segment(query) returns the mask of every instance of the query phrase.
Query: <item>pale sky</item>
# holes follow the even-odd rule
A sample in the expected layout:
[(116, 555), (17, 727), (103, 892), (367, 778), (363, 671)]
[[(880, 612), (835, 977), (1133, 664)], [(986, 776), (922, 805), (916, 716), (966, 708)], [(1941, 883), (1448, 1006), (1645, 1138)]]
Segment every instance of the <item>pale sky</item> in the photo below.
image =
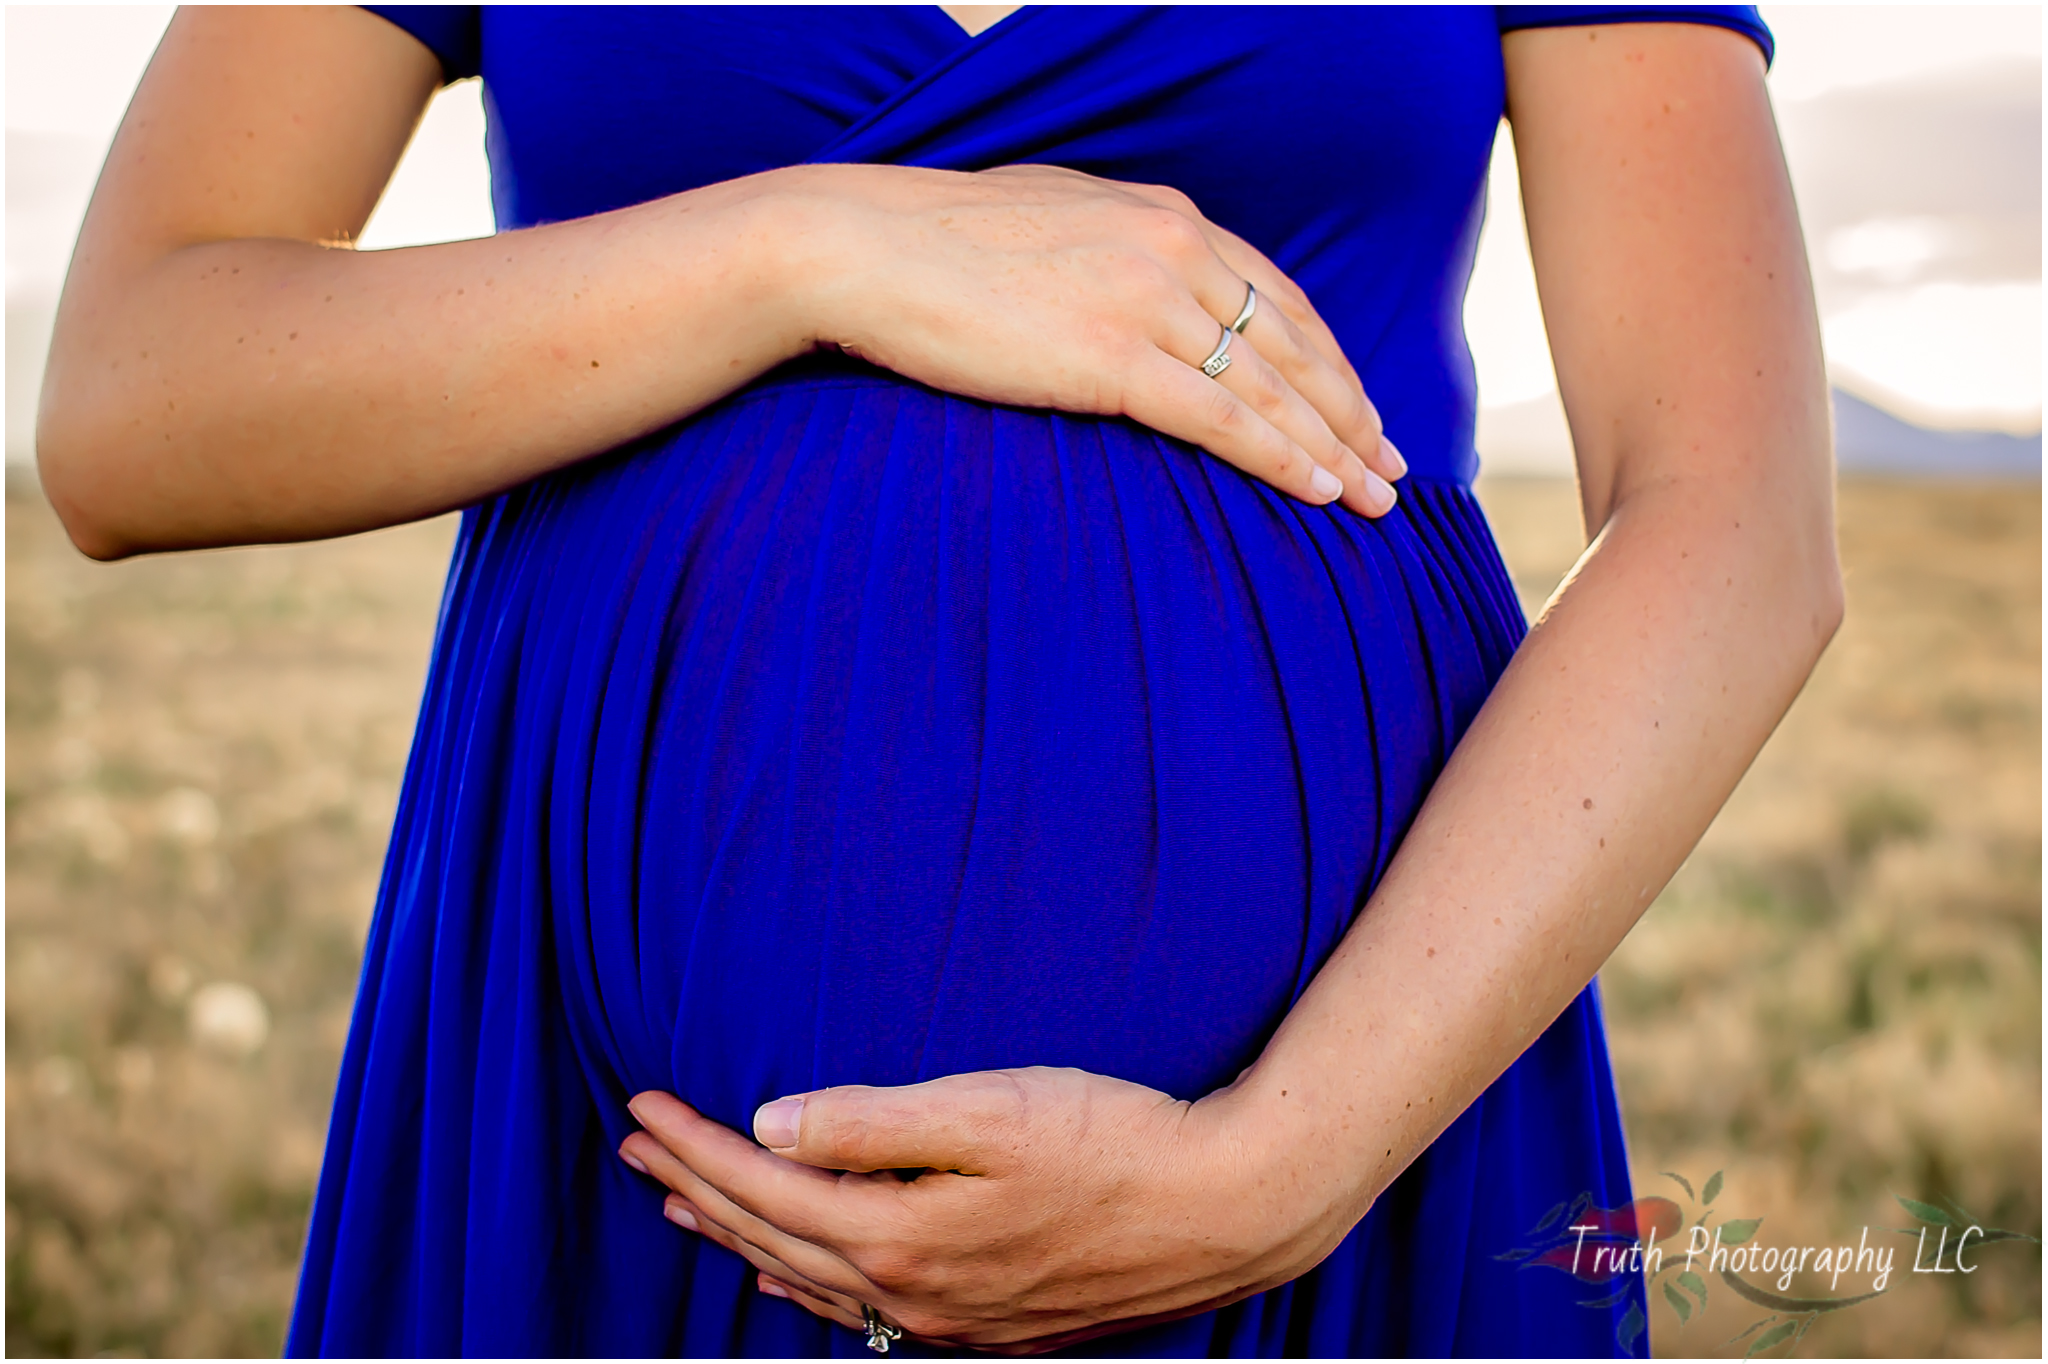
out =
[[(1764, 6), (1779, 47), (1770, 81), (1807, 231), (1832, 373), (1841, 385), (1926, 425), (2039, 430), (2041, 405), (2040, 187), (2041, 8), (2034, 6)], [(8, 452), (16, 457), (39, 375), (42, 338), (90, 187), (134, 86), (172, 12), (169, 7), (7, 7), (6, 17)], [(1493, 172), (1491, 208), (1465, 316), (1481, 375), (1482, 449), (1496, 465), (1520, 443), (1531, 467), (1556, 465), (1561, 420), (1514, 188), (1512, 146), (1502, 135)], [(368, 249), (484, 235), (492, 231), (479, 85), (471, 80), (441, 93), (362, 239)]]
[[(2040, 271), (2042, 9), (2035, 6), (1765, 6), (1761, 10), (1778, 41), (1770, 84), (1807, 236), (1832, 377), (1837, 383), (1922, 425), (2032, 432), (2041, 428), (2043, 352)], [(1487, 221), (1465, 315), (1482, 383), (1481, 449), (1490, 467), (1563, 471), (1564, 428), (1520, 218), (1510, 138), (1497, 144)]]

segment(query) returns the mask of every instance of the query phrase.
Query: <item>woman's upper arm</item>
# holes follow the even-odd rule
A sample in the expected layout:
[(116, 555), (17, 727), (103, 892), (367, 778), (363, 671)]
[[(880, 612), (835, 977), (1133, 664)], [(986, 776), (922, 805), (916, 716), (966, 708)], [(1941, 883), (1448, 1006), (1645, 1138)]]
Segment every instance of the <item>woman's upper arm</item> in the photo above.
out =
[(64, 312), (90, 311), (93, 297), (182, 246), (240, 238), (277, 238), (326, 243), (351, 241), (366, 223), (441, 77), (439, 62), (418, 40), (383, 19), (351, 7), (252, 7), (180, 8), (146, 71), (111, 149), (85, 222), (66, 288)]
[(1816, 492), (1825, 514), (1829, 478), (1827, 397), (1811, 288), (1797, 213), (1765, 87), (1763, 57), (1752, 40), (1718, 27), (1671, 23), (1526, 30), (1503, 37), (1509, 101), (1532, 252), (1553, 354), (1578, 456), (1589, 529), (1596, 529), (1631, 487), (1701, 476), (1742, 492)]

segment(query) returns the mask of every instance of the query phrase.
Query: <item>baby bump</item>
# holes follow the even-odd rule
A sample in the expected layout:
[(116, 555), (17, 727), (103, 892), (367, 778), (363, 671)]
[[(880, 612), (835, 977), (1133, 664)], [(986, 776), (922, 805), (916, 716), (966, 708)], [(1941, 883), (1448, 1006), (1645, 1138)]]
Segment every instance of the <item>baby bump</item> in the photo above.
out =
[(1135, 424), (993, 408), (887, 379), (769, 384), (636, 448), (523, 488), (471, 518), (450, 590), (510, 594), (497, 613), (519, 629), (516, 707), (548, 728), (547, 873), (558, 969), (583, 1054), (626, 1091), (662, 1086), (735, 1123), (766, 1097), (832, 1083), (896, 1084), (964, 1070), (1041, 1064), (1086, 1067), (1192, 1098), (1228, 1081), (1249, 1062), (1346, 927), (1521, 632), (1521, 620), (1479, 511), (1461, 486), (1414, 484), (1384, 521), (1301, 505)]

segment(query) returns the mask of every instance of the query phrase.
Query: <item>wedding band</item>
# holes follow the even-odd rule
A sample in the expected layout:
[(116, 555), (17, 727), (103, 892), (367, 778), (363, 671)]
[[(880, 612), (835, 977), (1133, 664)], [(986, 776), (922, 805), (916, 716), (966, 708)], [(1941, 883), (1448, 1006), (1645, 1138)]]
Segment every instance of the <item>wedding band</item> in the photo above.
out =
[(1228, 326), (1222, 328), (1222, 333), (1218, 345), (1212, 353), (1200, 366), (1203, 373), (1213, 379), (1221, 375), (1231, 365), (1231, 358), (1228, 353), (1230, 343), (1236, 333)]
[(862, 1315), (868, 1349), (887, 1356), (890, 1350), (890, 1342), (902, 1339), (902, 1330), (885, 1322), (875, 1308), (863, 1302)]
[(1257, 301), (1256, 289), (1247, 281), (1247, 297), (1236, 319), (1230, 325), (1230, 330), (1241, 335), (1255, 312)]

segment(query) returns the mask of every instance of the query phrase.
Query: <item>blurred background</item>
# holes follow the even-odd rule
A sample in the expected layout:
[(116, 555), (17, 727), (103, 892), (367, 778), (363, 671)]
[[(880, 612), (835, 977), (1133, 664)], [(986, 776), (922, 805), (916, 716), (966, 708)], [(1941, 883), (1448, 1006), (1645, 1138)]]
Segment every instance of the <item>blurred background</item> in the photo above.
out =
[[(2040, 835), (2041, 9), (2037, 7), (1763, 7), (1780, 43), (1770, 82), (1805, 224), (1835, 389), (1848, 620), (1818, 673), (1713, 830), (1602, 975), (1639, 1192), (1675, 1196), (1725, 1170), (1720, 1209), (1763, 1220), (1763, 1244), (1830, 1244), (1909, 1223), (1892, 1196), (1955, 1199), (1990, 1224), (2040, 1234)], [(6, 1346), (12, 1355), (273, 1354), (279, 1349), (361, 951), (420, 687), (453, 526), (451, 518), (331, 543), (93, 565), (69, 549), (32, 475), (33, 409), (57, 294), (95, 175), (170, 8), (8, 8), (5, 17), (7, 619)], [(1503, 135), (1467, 316), (1481, 377), (1482, 494), (1532, 615), (1583, 547), (1570, 459)], [(1982, 1249), (1974, 1276), (1896, 1276), (1884, 1299), (1820, 1319), (1802, 1353), (2040, 1355), (2039, 1248), (2023, 1241)], [(472, 80), (439, 95), (360, 245), (375, 250), (491, 232), (480, 88)], [(1653, 1304), (1657, 1354), (1739, 1354), (1755, 1309), (1720, 1292), (1688, 1322)]]

